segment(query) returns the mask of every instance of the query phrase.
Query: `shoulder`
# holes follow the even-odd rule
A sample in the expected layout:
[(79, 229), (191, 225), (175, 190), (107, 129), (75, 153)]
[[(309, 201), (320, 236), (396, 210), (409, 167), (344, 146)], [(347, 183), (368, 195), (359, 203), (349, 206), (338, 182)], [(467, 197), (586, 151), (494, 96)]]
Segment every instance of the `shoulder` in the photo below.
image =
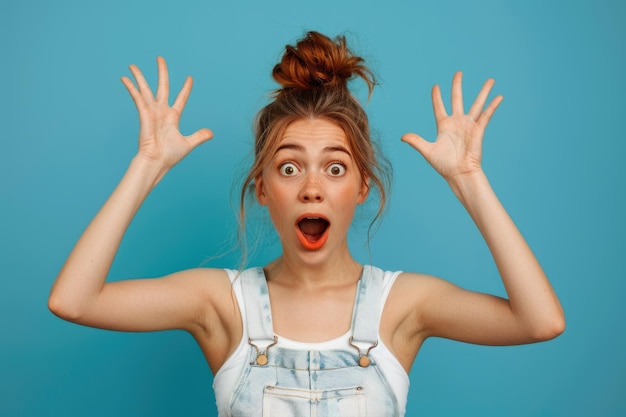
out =
[(265, 283), (265, 276), (262, 268), (258, 267), (253, 267), (242, 270), (230, 269), (197, 268), (179, 272), (181, 280), (187, 280), (193, 285), (204, 300), (209, 301), (212, 306), (220, 312), (226, 312), (230, 314), (243, 308), (245, 287), (244, 282), (249, 286), (256, 287)]
[(418, 323), (421, 316), (435, 304), (439, 303), (442, 299), (457, 291), (464, 291), (455, 285), (441, 278), (428, 274), (409, 272), (397, 272), (389, 292), (386, 303), (386, 309), (394, 312), (396, 316), (401, 320), (411, 317), (414, 323)]
[(424, 292), (422, 295), (426, 295), (431, 291), (444, 287), (454, 286), (455, 285), (446, 280), (432, 275), (422, 273), (408, 272), (401, 271), (398, 275), (395, 284), (406, 289), (417, 290)]
[(182, 270), (160, 278), (169, 283), (168, 287), (172, 295), (179, 294), (186, 294), (184, 298), (198, 309), (200, 317), (212, 316), (217, 312), (231, 311), (233, 306), (232, 287), (232, 271), (226, 269), (210, 268), (196, 268), (192, 269)]
[(463, 289), (444, 279), (432, 275), (420, 273), (408, 272), (400, 272), (397, 277), (391, 290), (390, 297), (392, 296), (399, 301), (411, 301), (411, 306), (416, 307), (423, 305), (430, 300), (435, 299), (445, 294)]
[[(435, 285), (439, 282), (444, 280), (427, 274), (403, 271), (401, 270), (383, 270), (379, 268), (371, 267), (375, 270), (378, 270), (382, 277), (383, 286), (388, 287), (397, 295), (404, 294), (408, 296), (415, 296), (415, 290), (428, 288), (431, 285)], [(407, 289), (410, 292), (407, 294)]]
[(238, 272), (230, 269), (210, 268), (195, 268), (178, 272), (178, 280), (187, 282), (195, 287), (205, 298), (209, 299), (222, 300), (224, 295), (232, 293), (233, 287), (233, 282), (235, 282)]
[(222, 288), (230, 287), (231, 280), (230, 275), (231, 274), (230, 270), (214, 268), (194, 268), (192, 269), (182, 270), (162, 277), (161, 279), (180, 286), (182, 289), (192, 287), (196, 290), (200, 290), (205, 289), (214, 292)]

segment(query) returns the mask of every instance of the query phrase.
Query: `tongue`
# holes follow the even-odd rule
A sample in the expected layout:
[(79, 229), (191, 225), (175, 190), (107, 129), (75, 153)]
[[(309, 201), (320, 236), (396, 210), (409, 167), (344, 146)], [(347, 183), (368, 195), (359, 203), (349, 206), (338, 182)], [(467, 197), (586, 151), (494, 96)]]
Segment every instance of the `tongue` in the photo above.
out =
[(322, 219), (303, 219), (299, 224), (301, 231), (308, 237), (315, 239), (319, 239), (326, 229), (328, 222)]

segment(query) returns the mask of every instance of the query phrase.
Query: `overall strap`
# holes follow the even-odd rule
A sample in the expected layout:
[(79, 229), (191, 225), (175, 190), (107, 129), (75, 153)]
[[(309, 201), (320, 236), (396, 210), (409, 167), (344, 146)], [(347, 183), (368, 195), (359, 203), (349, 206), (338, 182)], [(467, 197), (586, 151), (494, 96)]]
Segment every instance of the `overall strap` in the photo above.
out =
[(381, 269), (367, 265), (363, 269), (362, 277), (359, 281), (352, 318), (352, 335), (350, 339), (350, 344), (359, 350), (359, 364), (364, 367), (369, 365), (371, 361), (368, 356), (370, 350), (375, 347), (378, 343), (379, 324), (381, 315), (381, 297), (383, 285), (383, 272)]
[(246, 323), (249, 339), (249, 344), (256, 348), (257, 352), (257, 365), (265, 365), (267, 362), (267, 351), (270, 346), (276, 344), (277, 340), (273, 332), (273, 328), (270, 303), (267, 284), (264, 272), (261, 267), (244, 270), (240, 275), (245, 306)]

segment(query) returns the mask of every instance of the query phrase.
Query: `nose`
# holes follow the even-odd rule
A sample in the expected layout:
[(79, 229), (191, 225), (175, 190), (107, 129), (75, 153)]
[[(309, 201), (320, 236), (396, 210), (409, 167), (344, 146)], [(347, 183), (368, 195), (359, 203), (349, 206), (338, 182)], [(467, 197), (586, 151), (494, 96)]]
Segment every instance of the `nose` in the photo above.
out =
[(304, 176), (302, 185), (299, 196), (301, 201), (306, 202), (319, 202), (323, 201), (323, 197), (321, 185), (318, 176), (313, 173), (310, 173)]

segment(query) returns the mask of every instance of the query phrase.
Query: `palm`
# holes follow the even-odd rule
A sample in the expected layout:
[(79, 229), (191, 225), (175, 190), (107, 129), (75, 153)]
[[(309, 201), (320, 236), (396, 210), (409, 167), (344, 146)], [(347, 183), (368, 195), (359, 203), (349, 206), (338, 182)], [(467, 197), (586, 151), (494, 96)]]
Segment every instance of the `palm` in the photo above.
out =
[(128, 90), (135, 103), (139, 113), (140, 122), (139, 145), (139, 154), (145, 157), (159, 162), (168, 168), (174, 165), (185, 156), (196, 146), (212, 137), (212, 132), (207, 129), (202, 129), (189, 136), (182, 135), (179, 130), (180, 118), (192, 87), (192, 79), (188, 77), (175, 100), (173, 105), (169, 107), (169, 83), (167, 67), (163, 58), (158, 57), (159, 78), (156, 98), (139, 69), (132, 64), (130, 68), (137, 83), (137, 88), (128, 77), (123, 77), (122, 81)]
[(174, 109), (166, 106), (162, 106), (161, 103), (154, 103), (145, 115), (140, 114), (139, 153), (152, 159), (161, 160), (171, 166), (187, 154), (193, 148), (186, 139), (180, 132), (178, 127), (180, 116)]
[(425, 156), (429, 162), (442, 176), (447, 177), (470, 172), (480, 168), (481, 158), (481, 140), (483, 131), (472, 121), (466, 116), (448, 116), (437, 123), (438, 136), (436, 140), (427, 152)]
[(452, 114), (448, 115), (444, 106), (439, 87), (435, 86), (432, 92), (433, 107), (437, 126), (437, 137), (435, 142), (429, 142), (417, 135), (411, 133), (404, 135), (403, 139), (420, 152), (431, 165), (445, 178), (449, 180), (460, 175), (470, 174), (481, 169), (482, 141), (484, 131), (491, 117), (502, 100), (502, 96), (498, 96), (483, 110), (488, 95), (494, 82), (490, 79), (484, 85), (469, 111), (466, 115), (463, 108), (461, 73), (457, 73), (453, 79), (452, 94)]

